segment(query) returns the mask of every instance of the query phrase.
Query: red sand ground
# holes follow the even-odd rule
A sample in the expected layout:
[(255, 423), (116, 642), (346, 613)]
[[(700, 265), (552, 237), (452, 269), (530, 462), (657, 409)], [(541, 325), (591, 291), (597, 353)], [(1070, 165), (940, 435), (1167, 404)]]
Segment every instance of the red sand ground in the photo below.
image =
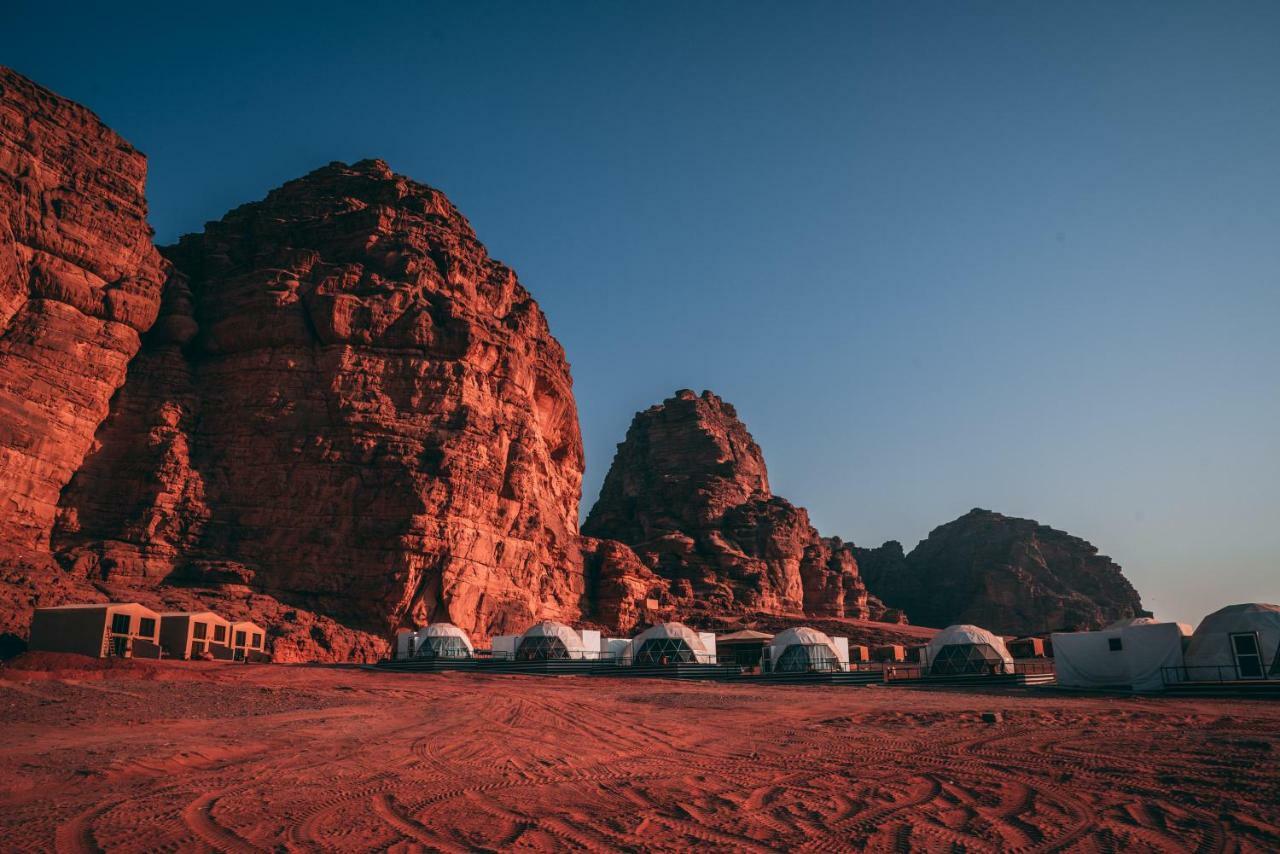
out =
[[(159, 663), (104, 667), (71, 657), (43, 656), (0, 670), (0, 851), (335, 849), (637, 849), (754, 851), (802, 846), (822, 850), (1246, 850), (1280, 850), (1280, 702), (1152, 699), (847, 687), (728, 687), (663, 681), (378, 673), (336, 668)], [(1003, 712), (1003, 723), (981, 723), (987, 711)]]

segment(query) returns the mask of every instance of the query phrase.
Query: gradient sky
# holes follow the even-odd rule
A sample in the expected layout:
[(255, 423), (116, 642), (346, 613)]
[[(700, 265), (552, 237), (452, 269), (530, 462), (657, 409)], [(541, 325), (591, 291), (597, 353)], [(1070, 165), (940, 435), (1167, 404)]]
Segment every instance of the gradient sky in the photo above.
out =
[(584, 514), (634, 413), (685, 387), (714, 390), (735, 405), (767, 455), (774, 491), (809, 509), (818, 529), (868, 546), (896, 538), (910, 548), (930, 530), (977, 505), (1039, 520), (1088, 539), (1119, 562), (1157, 615), (1191, 621), (1224, 604), (1280, 597), (1280, 3), (395, 3), (337, 4), (225, 3), (182, 12), (177, 5), (8, 3), (0, 33), (0, 61), (90, 108), (149, 156), (151, 219), (163, 242), (328, 161), (383, 157), (398, 171), (444, 190), (470, 219), (493, 256), (513, 266), (544, 308), (572, 363), (587, 452)]

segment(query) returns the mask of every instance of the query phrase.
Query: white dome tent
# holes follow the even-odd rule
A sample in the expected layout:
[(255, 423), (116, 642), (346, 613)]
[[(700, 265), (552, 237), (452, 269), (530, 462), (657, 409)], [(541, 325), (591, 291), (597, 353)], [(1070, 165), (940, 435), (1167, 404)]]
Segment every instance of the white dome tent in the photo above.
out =
[(714, 658), (714, 640), (708, 646), (708, 636), (695, 632), (680, 622), (666, 622), (657, 624), (643, 631), (632, 640), (626, 652), (625, 663), (633, 665), (654, 665), (680, 663), (712, 662)]
[(1280, 676), (1280, 605), (1261, 603), (1248, 603), (1228, 606), (1206, 616), (1196, 628), (1185, 653), (1184, 679), (1192, 681), (1248, 680)]
[(475, 649), (465, 631), (450, 623), (442, 622), (428, 625), (414, 634), (414, 657), (425, 659), (459, 659), (472, 658)]
[(926, 660), (929, 676), (949, 676), (983, 674), (1006, 674), (1014, 672), (1013, 660), (1001, 638), (977, 626), (964, 624), (949, 626), (934, 637), (926, 647)]
[(515, 641), (514, 660), (522, 661), (583, 659), (586, 648), (582, 638), (574, 629), (562, 623), (551, 621), (541, 621), (528, 629)]
[(848, 650), (847, 639), (834, 639), (819, 630), (808, 627), (794, 627), (782, 631), (774, 637), (767, 648), (766, 658), (770, 671), (776, 673), (815, 672), (833, 672), (848, 669)]

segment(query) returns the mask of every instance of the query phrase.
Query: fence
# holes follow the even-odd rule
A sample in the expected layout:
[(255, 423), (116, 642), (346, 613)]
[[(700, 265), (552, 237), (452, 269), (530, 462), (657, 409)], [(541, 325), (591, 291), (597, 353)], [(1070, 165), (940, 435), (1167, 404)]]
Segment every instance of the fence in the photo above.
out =
[(1165, 685), (1197, 682), (1224, 683), (1233, 682), (1255, 682), (1280, 681), (1280, 673), (1276, 673), (1274, 665), (1269, 671), (1260, 668), (1261, 672), (1243, 673), (1238, 664), (1229, 665), (1207, 665), (1162, 667), (1162, 679)]

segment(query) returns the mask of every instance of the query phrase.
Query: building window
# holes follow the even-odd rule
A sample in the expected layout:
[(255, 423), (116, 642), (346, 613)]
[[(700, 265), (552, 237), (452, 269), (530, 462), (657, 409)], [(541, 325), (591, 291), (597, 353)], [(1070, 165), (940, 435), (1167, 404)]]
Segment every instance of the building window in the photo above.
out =
[(194, 622), (192, 628), (192, 633), (194, 638), (202, 640), (207, 637), (208, 624), (201, 622)]
[(125, 635), (129, 634), (131, 619), (128, 614), (116, 614), (112, 616), (111, 629), (111, 634), (121, 634)]
[(252, 646), (255, 648), (262, 648), (263, 644), (263, 635), (260, 633), (254, 633), (252, 637)]
[(219, 625), (214, 627), (214, 638), (215, 642), (225, 643), (227, 630), (225, 626)]
[(246, 640), (246, 631), (236, 631), (234, 635), (234, 645), (238, 647), (244, 647)]
[(1123, 647), (1121, 638), (1108, 638), (1109, 651), (1115, 652), (1116, 651), (1122, 651)]
[(156, 623), (153, 618), (140, 618), (138, 633), (140, 637), (154, 638), (155, 635)]

